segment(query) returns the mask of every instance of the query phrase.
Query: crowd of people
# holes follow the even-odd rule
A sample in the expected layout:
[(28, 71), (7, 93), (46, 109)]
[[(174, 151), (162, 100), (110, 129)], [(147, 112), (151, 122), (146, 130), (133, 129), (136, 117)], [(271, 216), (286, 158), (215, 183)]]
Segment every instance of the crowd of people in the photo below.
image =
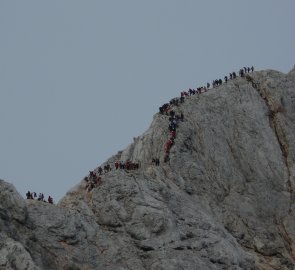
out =
[[(208, 82), (206, 86), (197, 87), (196, 89), (191, 89), (191, 88), (187, 91), (182, 91), (179, 98), (174, 98), (170, 100), (170, 102), (166, 103), (159, 107), (159, 113), (163, 115), (169, 116), (169, 122), (168, 127), (169, 133), (169, 137), (165, 144), (164, 159), (163, 157), (164, 164), (170, 160), (170, 152), (171, 148), (175, 143), (176, 135), (176, 131), (179, 125), (179, 121), (184, 121), (184, 116), (181, 111), (180, 114), (176, 114), (174, 107), (177, 107), (183, 103), (184, 103), (186, 97), (193, 96), (191, 95), (201, 94), (209, 90), (211, 85)], [(112, 166), (109, 164), (107, 164), (102, 167), (98, 167), (95, 171), (90, 171), (88, 177), (87, 175), (84, 179), (86, 183), (85, 188), (88, 192), (98, 185), (99, 185), (102, 179), (102, 175), (112, 171)], [(140, 164), (128, 160), (127, 162), (118, 161), (114, 162), (113, 169), (118, 170), (123, 170), (127, 171), (132, 170), (136, 170), (140, 168)], [(38, 199), (36, 193), (28, 191), (26, 195), (27, 199), (36, 199), (45, 202), (43, 193), (39, 194)], [(244, 67), (239, 70), (239, 77), (245, 77), (245, 74), (255, 71), (253, 66), (251, 67)], [(233, 72), (223, 78), (226, 84), (229, 80), (234, 80), (237, 76), (235, 72)], [(215, 88), (219, 86), (223, 83), (222, 79), (216, 79), (212, 81), (212, 88)], [(151, 159), (151, 164), (156, 166), (160, 166), (160, 159), (155, 157)], [(53, 199), (50, 195), (47, 200), (48, 203), (53, 203)]]
[(120, 169), (127, 170), (135, 170), (139, 169), (139, 163), (132, 162), (128, 160), (129, 161), (124, 162), (116, 161), (114, 165), (116, 170)]
[[(176, 135), (176, 131), (179, 125), (179, 121), (184, 121), (184, 117), (183, 113), (177, 114), (174, 109), (180, 106), (184, 102), (186, 97), (207, 92), (210, 88), (210, 83), (207, 83), (206, 86), (197, 87), (196, 89), (191, 89), (191, 88), (187, 91), (182, 91), (179, 98), (173, 98), (168, 102), (159, 107), (159, 113), (163, 115), (169, 116), (169, 121), (168, 128), (169, 132), (168, 139), (165, 144), (164, 159), (163, 157), (164, 164), (170, 160), (170, 152), (171, 148), (175, 143)], [(86, 181), (86, 190), (91, 191), (95, 187), (101, 182), (101, 174), (111, 172), (112, 168), (111, 164), (107, 164), (102, 167), (98, 167), (95, 172), (91, 170), (88, 176), (83, 179)], [(139, 163), (136, 163), (129, 161), (124, 162), (120, 161), (116, 161), (113, 166), (113, 169), (118, 170), (122, 169), (127, 171), (132, 170), (136, 170), (140, 168)], [(244, 77), (246, 73), (254, 72), (254, 66), (250, 67), (244, 67), (239, 70), (239, 76)], [(229, 76), (224, 76), (224, 82), (226, 83), (230, 80), (237, 78), (236, 72), (231, 72)], [(215, 88), (223, 84), (223, 79), (216, 79), (212, 81), (212, 88)], [(152, 157), (151, 164), (156, 166), (160, 166), (160, 159), (156, 157)]]
[(131, 162), (130, 160), (125, 161), (127, 162), (117, 161), (113, 164), (113, 169), (111, 165), (112, 164), (107, 164), (102, 167), (101, 166), (96, 169), (97, 170), (91, 171), (90, 171), (88, 176), (84, 177), (84, 181), (86, 182), (85, 189), (89, 192), (95, 187), (99, 185), (100, 184), (102, 179), (102, 175), (112, 171), (112, 169), (117, 170), (123, 170), (128, 171), (135, 170), (139, 169), (140, 165), (140, 164), (135, 162)]
[[(168, 162), (170, 158), (169, 155), (171, 147), (174, 145), (176, 136), (176, 129), (178, 126), (178, 122), (179, 120), (183, 121), (184, 117), (182, 112), (180, 116), (176, 115), (174, 111), (172, 110), (174, 106), (178, 107), (180, 103), (184, 103), (185, 98), (197, 94), (202, 94), (210, 89), (210, 83), (207, 82), (206, 86), (197, 87), (196, 89), (191, 89), (190, 87), (188, 91), (182, 91), (180, 94), (180, 98), (174, 98), (168, 103), (166, 103), (159, 107), (159, 113), (163, 115), (169, 115), (169, 129), (170, 135), (168, 140), (165, 145), (165, 149), (164, 162)], [(244, 67), (239, 70), (239, 76), (244, 78), (246, 73), (254, 72), (254, 66), (250, 67)], [(229, 73), (229, 77), (224, 75), (224, 82), (226, 83), (230, 80), (234, 80), (237, 76), (235, 71), (231, 73)], [(215, 88), (219, 86), (223, 83), (222, 79), (216, 79), (212, 81), (212, 88)]]
[(26, 194), (26, 198), (32, 200), (36, 200), (44, 202), (49, 202), (47, 203), (53, 204), (53, 198), (50, 196), (49, 195), (47, 201), (45, 200), (44, 195), (43, 193), (39, 193), (38, 197), (36, 192), (32, 192), (28, 191)]
[[(244, 67), (239, 70), (239, 75), (240, 77), (244, 77), (246, 73), (249, 73), (254, 71), (254, 67), (252, 65), (251, 69), (250, 67)], [(228, 76), (224, 76), (224, 82), (227, 83), (229, 79), (230, 80), (235, 79), (237, 77), (236, 72), (231, 72), (233, 73), (229, 73), (229, 78)], [(223, 82), (222, 79), (214, 79), (212, 83), (213, 88), (217, 87), (218, 86), (222, 85)], [(209, 82), (208, 84), (207, 82), (207, 88), (211, 87), (210, 86)]]

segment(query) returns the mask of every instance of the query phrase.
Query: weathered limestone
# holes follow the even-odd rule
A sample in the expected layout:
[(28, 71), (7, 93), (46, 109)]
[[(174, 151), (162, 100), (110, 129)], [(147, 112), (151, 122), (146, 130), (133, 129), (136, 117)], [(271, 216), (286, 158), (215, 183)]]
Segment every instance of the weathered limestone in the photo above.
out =
[[(186, 97), (184, 103), (172, 109), (178, 114), (183, 113), (184, 121), (178, 123), (175, 142), (171, 149), (169, 162), (163, 163), (166, 142), (169, 137), (168, 124), (169, 116), (156, 114), (150, 127), (143, 135), (135, 139), (133, 144), (109, 159), (106, 163), (129, 160), (140, 163), (140, 169), (132, 171), (113, 170), (103, 175), (101, 184), (87, 193), (84, 180), (75, 187), (56, 205), (22, 199), (10, 184), (0, 180), (1, 203), (0, 208), (0, 269), (118, 269), (122, 270), (211, 269), (295, 269), (295, 216), (294, 202), (295, 180), (295, 70), (287, 74), (267, 70), (248, 74), (245, 78), (238, 78), (200, 95)], [(160, 158), (160, 166), (151, 165), (152, 158)]]

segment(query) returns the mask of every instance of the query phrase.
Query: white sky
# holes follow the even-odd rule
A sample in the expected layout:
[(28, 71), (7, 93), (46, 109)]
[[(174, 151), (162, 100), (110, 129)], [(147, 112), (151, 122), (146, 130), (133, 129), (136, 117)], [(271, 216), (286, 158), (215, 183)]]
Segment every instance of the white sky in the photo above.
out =
[(73, 186), (98, 165), (130, 144), (133, 137), (141, 135), (149, 126), (160, 105), (179, 95), (180, 91), (199, 86), (237, 70), (241, 67), (254, 65), (256, 69), (275, 69), (287, 73), (295, 64), (294, 54), (295, 44), (294, 28), (295, 24), (295, 0), (261, 0), (257, 1), (219, 0), (151, 0), (147, 1), (133, 0), (84, 1), (68, 0), (32, 1), (0, 0), (0, 178), (12, 183), (24, 197), (27, 190), (44, 193), (52, 196), (57, 201)]

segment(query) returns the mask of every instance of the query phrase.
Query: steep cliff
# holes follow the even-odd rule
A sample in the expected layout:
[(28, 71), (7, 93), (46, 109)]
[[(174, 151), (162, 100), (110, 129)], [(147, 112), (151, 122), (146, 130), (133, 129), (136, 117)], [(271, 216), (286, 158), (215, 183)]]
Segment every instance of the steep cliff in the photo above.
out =
[[(285, 75), (273, 70), (248, 73), (244, 78), (237, 78), (199, 95), (185, 97), (184, 102), (171, 108), (177, 116), (183, 114), (183, 121), (178, 121), (174, 143), (169, 151), (169, 158), (164, 162), (166, 142), (169, 138), (169, 115), (156, 113), (149, 129), (126, 149), (109, 159), (105, 164), (111, 164), (112, 170), (101, 174), (101, 182), (88, 192), (85, 187), (87, 183), (84, 179), (66, 195), (58, 205), (23, 199), (10, 184), (0, 180), (0, 239), (0, 269), (101, 269), (132, 270), (149, 269), (153, 270), (182, 269), (295, 269), (295, 214), (294, 209), (295, 170), (295, 69)], [(141, 164), (137, 170), (115, 169), (113, 165), (116, 161), (128, 161)], [(151, 163), (153, 158), (160, 158), (160, 166)]]

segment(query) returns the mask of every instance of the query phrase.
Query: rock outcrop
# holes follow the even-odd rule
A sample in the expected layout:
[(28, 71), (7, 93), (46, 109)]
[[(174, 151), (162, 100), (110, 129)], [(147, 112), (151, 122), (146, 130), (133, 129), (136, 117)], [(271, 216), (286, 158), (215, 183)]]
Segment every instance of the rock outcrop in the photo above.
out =
[[(0, 269), (103, 269), (130, 270), (203, 269), (295, 269), (295, 210), (294, 206), (295, 174), (295, 69), (286, 74), (269, 70), (250, 73), (242, 78), (237, 78), (199, 95), (186, 96), (184, 103), (172, 108), (176, 114), (184, 114), (184, 121), (179, 121), (174, 142), (169, 152), (169, 159), (164, 162), (165, 144), (169, 136), (169, 115), (156, 113), (149, 129), (126, 149), (109, 159), (106, 164), (128, 160), (141, 164), (138, 170), (113, 169), (103, 175), (100, 183), (88, 192), (84, 179), (75, 187), (56, 205), (30, 200), (24, 200), (10, 184), (0, 180)], [(160, 166), (151, 165), (152, 158), (160, 158)]]

